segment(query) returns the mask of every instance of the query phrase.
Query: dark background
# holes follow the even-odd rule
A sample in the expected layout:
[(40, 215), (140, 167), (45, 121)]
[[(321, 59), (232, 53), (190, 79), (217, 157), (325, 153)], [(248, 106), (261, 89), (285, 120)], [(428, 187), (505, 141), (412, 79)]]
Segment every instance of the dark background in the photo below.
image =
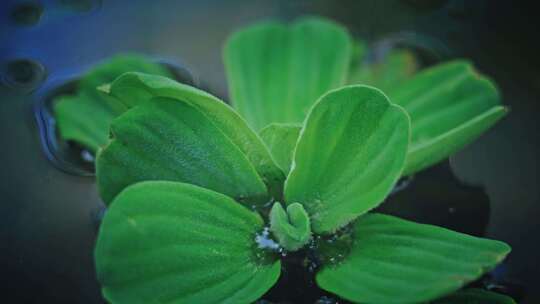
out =
[[(398, 39), (403, 44), (415, 48), (429, 63), (456, 57), (469, 57), (482, 72), (493, 78), (500, 85), (504, 102), (511, 107), (511, 114), (476, 142), (450, 159), (450, 167), (442, 165), (417, 176), (408, 201), (418, 201), (416, 206), (423, 220), (482, 235), (486, 224), (486, 236), (505, 241), (513, 247), (513, 251), (499, 272), (504, 282), (509, 282), (524, 297), (521, 303), (540, 303), (539, 274), (539, 202), (538, 177), (540, 72), (539, 23), (537, 9), (524, 1), (393, 1), (387, 0), (357, 1), (209, 1), (79, 1), (60, 0), (56, 1), (1, 1), (0, 7), (0, 172), (0, 303), (102, 303), (94, 273), (92, 253), (97, 230), (94, 218), (102, 205), (96, 193), (93, 178), (67, 174), (52, 166), (43, 152), (33, 109), (36, 102), (49, 89), (76, 75), (95, 62), (119, 52), (136, 51), (173, 61), (186, 67), (217, 95), (227, 96), (221, 56), (221, 47), (227, 35), (235, 29), (263, 18), (274, 17), (289, 20), (304, 13), (327, 16), (345, 24), (355, 36), (374, 42), (384, 39)], [(400, 193), (389, 204), (389, 212), (400, 213), (398, 201), (405, 195)], [(303, 302), (296, 297), (292, 302)]]

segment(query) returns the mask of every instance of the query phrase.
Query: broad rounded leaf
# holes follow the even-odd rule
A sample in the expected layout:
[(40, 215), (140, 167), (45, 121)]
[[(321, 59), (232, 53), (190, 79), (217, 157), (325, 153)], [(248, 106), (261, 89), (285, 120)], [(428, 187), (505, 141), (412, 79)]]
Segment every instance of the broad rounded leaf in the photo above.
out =
[(281, 168), (283, 172), (287, 173), (289, 172), (292, 161), (293, 154), (301, 128), (301, 124), (283, 124), (273, 123), (260, 130), (260, 136), (269, 149), (277, 165)]
[(409, 138), (409, 120), (405, 111), (398, 106), (391, 104), (384, 94), (375, 88), (357, 85), (345, 87), (325, 94), (312, 109), (301, 132), (295, 152), (293, 165), (285, 184), (285, 200), (288, 204), (298, 202), (303, 205), (311, 217), (313, 231), (317, 233), (332, 232), (381, 203), (390, 191), (400, 175), (404, 164)]
[(112, 140), (98, 155), (96, 163), (97, 181), (101, 195), (105, 202), (109, 202), (122, 190), (129, 185), (146, 180), (166, 180), (184, 182), (201, 186), (230, 196), (250, 205), (265, 202), (269, 199), (265, 186), (250, 162), (239, 148), (233, 143), (203, 114), (193, 106), (177, 100), (162, 97), (140, 105), (129, 110), (112, 122), (111, 126)]
[(107, 212), (101, 225), (95, 251), (97, 274), (105, 298), (113, 304), (184, 303), (251, 303), (267, 291), (278, 279), (280, 272), (280, 262), (256, 248), (254, 239), (257, 233), (263, 229), (263, 221), (259, 216), (224, 195), (192, 185), (172, 182), (143, 182), (129, 187), (118, 196)]
[(436, 163), (446, 158), (477, 138), (506, 114), (507, 110), (500, 105), (500, 96), (494, 84), (476, 72), (470, 63), (462, 60), (441, 64), (423, 71), (409, 81), (388, 92), (392, 102), (401, 105), (409, 114), (411, 118), (411, 141), (404, 175), (410, 175)]
[(516, 304), (516, 302), (511, 298), (505, 295), (500, 294), (480, 289), (472, 288), (459, 291), (449, 296), (435, 301), (431, 304)]
[(128, 108), (150, 101), (153, 97), (164, 97), (184, 102), (197, 109), (209, 120), (234, 144), (245, 154), (267, 186), (269, 192), (275, 197), (280, 197), (282, 193), (282, 186), (284, 175), (274, 162), (269, 152), (257, 134), (250, 129), (245, 121), (229, 106), (210, 94), (187, 85), (181, 84), (169, 78), (139, 73), (125, 73), (114, 81), (108, 89), (110, 95), (116, 97), (118, 101)]
[(227, 42), (224, 51), (224, 60), (232, 103), (242, 116), (257, 130), (273, 122), (286, 123), (301, 123), (312, 104), (325, 92), (345, 84), (352, 51), (351, 40), (345, 28), (329, 20), (312, 17), (300, 19), (290, 25), (286, 25), (278, 22), (263, 22), (241, 30), (232, 35)]
[(139, 55), (120, 55), (111, 58), (93, 68), (77, 82), (77, 94), (61, 96), (55, 100), (53, 105), (55, 117), (60, 136), (64, 139), (76, 142), (94, 152), (100, 147), (108, 143), (109, 125), (114, 118), (122, 113), (126, 109), (119, 106), (107, 95), (97, 90), (98, 86), (111, 82), (117, 77), (126, 72), (135, 71), (166, 76), (172, 76), (163, 66)]
[(509, 246), (502, 242), (474, 237), (435, 226), (420, 224), (381, 214), (369, 214), (362, 217), (355, 223), (352, 249), (348, 256), (339, 264), (326, 266), (317, 274), (316, 281), (321, 288), (351, 301), (368, 304), (375, 303), (417, 303), (435, 299), (457, 290), (465, 284), (474, 280), (503, 260), (510, 250)]

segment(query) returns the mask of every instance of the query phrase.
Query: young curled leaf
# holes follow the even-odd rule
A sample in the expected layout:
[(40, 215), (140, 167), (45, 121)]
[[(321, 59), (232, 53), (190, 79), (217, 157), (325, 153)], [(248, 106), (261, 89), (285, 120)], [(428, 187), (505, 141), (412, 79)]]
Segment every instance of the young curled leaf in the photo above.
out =
[(295, 203), (288, 205), (286, 211), (279, 202), (273, 204), (270, 214), (270, 229), (282, 247), (289, 251), (294, 251), (300, 249), (311, 240), (311, 230), (309, 217), (302, 205), (298, 203)]
[(470, 236), (439, 227), (411, 222), (391, 216), (379, 214), (366, 214), (355, 223), (353, 235), (354, 240), (351, 251), (343, 261), (336, 265), (327, 265), (317, 274), (316, 281), (321, 288), (354, 302), (367, 304), (378, 303), (420, 303), (432, 300), (451, 293), (479, 277), (503, 260), (510, 250), (509, 246), (502, 242)]
[(96, 244), (95, 255), (97, 274), (104, 296), (110, 303), (119, 304), (176, 303), (228, 303), (233, 304), (252, 303), (274, 285), (280, 275), (280, 262), (256, 247), (255, 237), (263, 228), (263, 222), (259, 215), (249, 210), (225, 195), (192, 185), (174, 182), (153, 181), (135, 184), (127, 188), (118, 195), (105, 214)]
[(391, 104), (387, 97), (379, 90), (368, 86), (355, 85), (334, 90), (322, 96), (312, 109), (306, 120), (297, 143), (292, 168), (286, 180), (284, 193), (286, 203), (301, 203), (310, 216), (314, 233), (331, 233), (380, 204), (389, 193), (402, 172), (409, 140), (409, 120), (407, 114), (401, 107)]

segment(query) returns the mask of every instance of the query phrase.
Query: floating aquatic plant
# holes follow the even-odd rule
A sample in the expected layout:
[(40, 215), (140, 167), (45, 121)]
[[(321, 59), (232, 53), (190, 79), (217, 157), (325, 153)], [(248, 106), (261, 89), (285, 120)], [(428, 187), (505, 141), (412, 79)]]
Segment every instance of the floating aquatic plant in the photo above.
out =
[[(233, 108), (208, 93), (162, 76), (129, 72), (101, 88), (122, 112), (110, 123), (110, 140), (98, 151), (96, 167), (98, 189), (108, 208), (100, 229), (95, 252), (97, 273), (105, 298), (114, 303), (252, 303), (274, 286), (280, 275), (282, 253), (304, 249), (316, 252), (322, 259), (315, 279), (319, 287), (350, 301), (361, 303), (423, 303), (449, 295), (496, 266), (511, 249), (502, 242), (467, 235), (436, 226), (421, 224), (370, 211), (383, 202), (401, 176), (412, 174), (447, 157), (488, 129), (505, 113), (495, 86), (472, 68), (470, 63), (460, 60), (442, 64), (416, 73), (404, 73), (395, 86), (383, 85), (385, 92), (371, 86), (349, 83), (364, 81), (376, 86), (378, 66), (349, 77), (353, 43), (345, 29), (329, 21), (316, 18), (304, 18), (289, 26), (275, 22), (262, 23), (242, 30), (231, 37), (224, 52)], [(437, 301), (444, 303), (465, 299), (489, 302), (512, 303), (511, 299), (484, 291), (466, 290)], [(319, 243), (320, 238), (333, 237), (337, 241)], [(392, 68), (383, 68), (384, 72), (392, 74)]]

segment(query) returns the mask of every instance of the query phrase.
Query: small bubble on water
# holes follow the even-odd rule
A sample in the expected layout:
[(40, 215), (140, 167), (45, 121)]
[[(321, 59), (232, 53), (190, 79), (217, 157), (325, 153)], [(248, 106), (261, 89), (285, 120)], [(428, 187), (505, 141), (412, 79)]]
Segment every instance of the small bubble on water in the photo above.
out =
[(45, 80), (46, 76), (45, 68), (39, 62), (29, 59), (15, 59), (1, 65), (1, 80), (4, 85), (11, 88), (28, 93), (35, 89)]
[(24, 26), (32, 26), (38, 24), (43, 14), (43, 8), (41, 4), (37, 3), (21, 3), (15, 6), (14, 6), (11, 12), (10, 17), (12, 21), (15, 25)]

